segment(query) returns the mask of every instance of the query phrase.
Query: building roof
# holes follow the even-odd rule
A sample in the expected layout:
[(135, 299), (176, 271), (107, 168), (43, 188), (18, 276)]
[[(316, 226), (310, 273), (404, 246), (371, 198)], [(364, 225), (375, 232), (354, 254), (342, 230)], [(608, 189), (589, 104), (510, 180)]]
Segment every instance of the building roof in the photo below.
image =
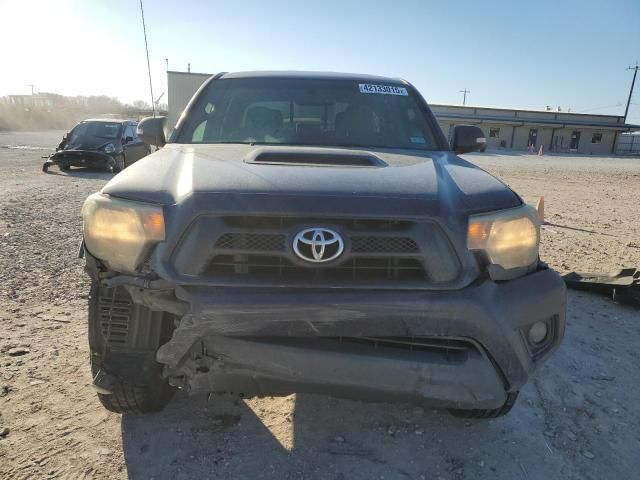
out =
[(617, 115), (603, 114), (565, 111), (549, 110), (525, 108), (513, 107), (501, 107), (491, 106), (471, 105), (449, 104), (443, 104), (429, 103), (430, 107), (441, 107), (461, 109), (472, 109), (494, 111), (507, 111), (538, 114), (542, 113), (546, 114), (575, 115), (580, 115), (592, 117), (594, 116), (601, 117), (623, 118), (623, 115)]
[(429, 104), (438, 119), (474, 123), (490, 123), (514, 125), (531, 125), (548, 126), (552, 128), (562, 128), (567, 127), (572, 128), (589, 127), (603, 129), (612, 129), (620, 131), (634, 130), (640, 128), (638, 125), (624, 123), (624, 116), (551, 111), (515, 109), (492, 107), (485, 107), (454, 105)]
[(211, 77), (212, 75), (213, 74), (206, 73), (188, 72), (167, 70), (166, 74), (172, 74), (189, 75), (202, 76)]

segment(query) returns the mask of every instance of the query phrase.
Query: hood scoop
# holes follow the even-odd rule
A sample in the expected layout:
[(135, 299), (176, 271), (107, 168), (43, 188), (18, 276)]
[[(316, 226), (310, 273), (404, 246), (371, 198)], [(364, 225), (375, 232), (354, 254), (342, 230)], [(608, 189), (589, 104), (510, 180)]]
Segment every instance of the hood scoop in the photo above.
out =
[(244, 158), (244, 162), (252, 164), (281, 165), (323, 167), (384, 167), (388, 165), (377, 156), (367, 152), (349, 150), (327, 149), (320, 148), (316, 149), (297, 149), (261, 148), (253, 151)]

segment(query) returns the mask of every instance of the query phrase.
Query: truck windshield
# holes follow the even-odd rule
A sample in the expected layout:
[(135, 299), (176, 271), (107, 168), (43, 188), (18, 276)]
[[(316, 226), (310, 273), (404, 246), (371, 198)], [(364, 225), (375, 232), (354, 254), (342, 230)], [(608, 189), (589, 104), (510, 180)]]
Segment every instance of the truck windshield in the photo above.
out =
[(208, 144), (225, 143), (386, 148), (432, 150), (438, 149), (438, 138), (434, 132), (435, 122), (422, 101), (409, 88), (398, 82), (372, 84), (354, 80), (297, 79), (276, 78), (215, 79), (199, 96), (180, 127), (177, 143), (199, 143)]

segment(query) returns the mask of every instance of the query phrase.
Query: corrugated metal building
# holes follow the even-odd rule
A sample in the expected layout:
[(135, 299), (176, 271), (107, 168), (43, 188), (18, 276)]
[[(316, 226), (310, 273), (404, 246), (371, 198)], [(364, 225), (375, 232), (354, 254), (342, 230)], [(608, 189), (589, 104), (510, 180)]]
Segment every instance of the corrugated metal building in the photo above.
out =
[(620, 155), (627, 155), (640, 156), (640, 131), (629, 133), (624, 133), (619, 136), (616, 149), (616, 153)]
[(179, 117), (191, 98), (198, 89), (211, 75), (207, 74), (186, 72), (167, 71), (168, 107), (168, 116), (167, 123), (169, 129), (172, 129), (178, 121)]
[[(640, 130), (640, 126), (625, 124), (622, 116), (588, 114), (552, 111), (539, 111), (516, 109), (430, 104), (445, 134), (449, 135), (455, 124), (475, 124), (480, 126), (487, 137), (488, 149), (503, 149), (528, 150), (531, 144), (537, 151), (541, 145), (545, 151), (562, 152), (572, 152), (586, 154), (607, 154), (616, 153), (616, 146), (620, 133), (635, 130)], [(168, 71), (168, 125), (170, 129), (174, 127), (191, 97), (210, 74)]]

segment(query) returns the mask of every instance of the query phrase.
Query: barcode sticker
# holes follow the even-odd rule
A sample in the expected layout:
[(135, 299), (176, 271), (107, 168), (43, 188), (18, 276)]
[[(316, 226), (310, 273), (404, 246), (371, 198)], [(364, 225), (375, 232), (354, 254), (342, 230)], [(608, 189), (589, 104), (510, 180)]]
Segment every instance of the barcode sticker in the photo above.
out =
[(360, 93), (371, 94), (380, 94), (393, 95), (408, 96), (407, 89), (403, 87), (391, 86), (384, 85), (364, 84), (359, 84)]

